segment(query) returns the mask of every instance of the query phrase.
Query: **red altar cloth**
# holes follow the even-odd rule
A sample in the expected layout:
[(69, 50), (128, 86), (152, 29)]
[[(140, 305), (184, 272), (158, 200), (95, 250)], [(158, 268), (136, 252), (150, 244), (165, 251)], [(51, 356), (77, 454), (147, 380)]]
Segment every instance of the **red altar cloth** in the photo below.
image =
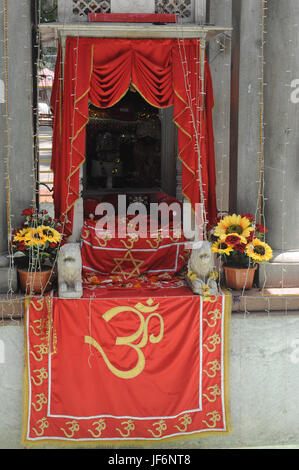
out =
[(166, 438), (203, 436), (207, 432), (225, 432), (229, 431), (227, 396), (227, 378), (228, 324), (230, 313), (230, 296), (206, 298), (189, 294), (169, 297), (157, 295), (144, 297), (136, 293), (135, 297), (109, 296), (98, 298), (84, 290), (84, 298), (77, 300), (65, 300), (50, 296), (27, 298), (26, 321), (25, 415), (23, 440), (25, 445), (43, 444), (47, 441), (66, 444), (75, 443), (79, 445), (117, 445), (121, 441), (137, 445), (141, 442), (152, 442)]

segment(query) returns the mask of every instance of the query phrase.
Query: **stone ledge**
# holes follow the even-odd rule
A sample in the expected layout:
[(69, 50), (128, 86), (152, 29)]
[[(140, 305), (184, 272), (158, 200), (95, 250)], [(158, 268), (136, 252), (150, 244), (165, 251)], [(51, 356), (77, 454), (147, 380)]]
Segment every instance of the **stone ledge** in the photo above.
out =
[(299, 288), (289, 288), (285, 289), (281, 288), (265, 288), (264, 290), (258, 289), (252, 289), (244, 292), (240, 291), (231, 291), (233, 299), (232, 313), (248, 312), (266, 312), (281, 311), (279, 312), (288, 311), (299, 311)]
[(2, 319), (3, 320), (16, 319), (20, 319), (24, 317), (24, 295), (18, 294), (13, 294), (11, 297), (7, 294), (0, 294), (0, 323)]
[[(231, 291), (233, 298), (232, 313), (252, 313), (263, 314), (273, 312), (284, 312), (291, 311), (299, 313), (299, 289), (281, 289), (264, 289), (264, 292), (260, 289), (252, 289), (244, 292), (240, 291)], [(7, 295), (3, 294), (0, 297), (0, 320), (21, 319), (24, 317), (24, 295), (20, 294), (15, 294), (9, 299)]]

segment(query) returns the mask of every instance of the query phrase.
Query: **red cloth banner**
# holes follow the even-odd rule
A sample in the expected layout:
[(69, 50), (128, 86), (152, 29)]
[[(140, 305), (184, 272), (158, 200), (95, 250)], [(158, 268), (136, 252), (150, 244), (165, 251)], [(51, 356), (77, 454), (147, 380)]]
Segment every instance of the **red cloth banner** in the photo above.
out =
[(48, 295), (42, 298), (36, 297), (27, 300), (26, 317), (26, 346), (24, 435), (23, 440), (25, 445), (42, 444), (46, 441), (54, 441), (58, 443), (84, 445), (115, 445), (125, 441), (134, 444), (176, 438), (200, 437), (206, 433), (225, 432), (229, 431), (227, 396), (227, 335), (231, 304), (230, 296), (207, 298), (191, 295), (176, 297), (95, 298), (88, 295), (79, 300), (64, 300)]
[[(185, 262), (184, 249), (185, 251), (185, 240), (182, 232), (176, 236), (171, 225), (165, 228), (167, 231), (163, 237), (163, 230), (158, 231), (156, 237), (150, 237), (149, 230), (149, 226), (145, 217), (145, 229), (149, 235), (143, 238), (133, 233), (123, 237), (118, 237), (110, 235), (108, 230), (103, 231), (97, 230), (97, 222), (89, 219), (85, 219), (81, 235), (83, 274), (90, 270), (95, 271), (103, 275), (113, 275), (118, 276), (124, 280), (137, 278), (145, 272), (154, 274), (167, 273), (176, 273), (184, 266)], [(126, 231), (130, 229), (130, 218), (125, 218)], [(115, 218), (118, 222), (119, 217)]]
[[(62, 218), (68, 233), (72, 233), (73, 209), (74, 204), (79, 195), (79, 171), (85, 160), (85, 128), (89, 118), (88, 101), (101, 108), (111, 107), (123, 97), (131, 83), (152, 106), (163, 108), (174, 104), (174, 121), (178, 128), (178, 145), (179, 157), (182, 162), (182, 192), (194, 207), (197, 202), (204, 202), (209, 223), (214, 223), (217, 214), (215, 194), (215, 169), (212, 118), (213, 96), (212, 85), (208, 62), (205, 62), (205, 90), (201, 90), (200, 41), (196, 39), (143, 39), (86, 38), (68, 37), (66, 43), (63, 83), (63, 91), (58, 94), (60, 76), (56, 73), (54, 87), (56, 99), (52, 99), (54, 116), (61, 116), (60, 122), (61, 126), (54, 126), (54, 139), (55, 143), (52, 154), (52, 165), (55, 181), (54, 198), (56, 218)], [(199, 167), (198, 149), (200, 149), (200, 165)], [(206, 97), (203, 103), (204, 92)]]

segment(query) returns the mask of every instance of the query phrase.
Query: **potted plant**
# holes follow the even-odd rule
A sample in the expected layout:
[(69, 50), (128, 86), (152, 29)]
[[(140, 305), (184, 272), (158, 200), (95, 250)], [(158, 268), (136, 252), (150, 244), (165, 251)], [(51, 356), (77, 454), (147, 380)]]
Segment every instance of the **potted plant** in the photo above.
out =
[(25, 209), (22, 213), (25, 217), (25, 221), (19, 229), (14, 230), (11, 245), (12, 250), (17, 267), (22, 291), (28, 293), (41, 293), (46, 292), (50, 289), (55, 276), (54, 270), (57, 253), (62, 237), (59, 231), (60, 225), (45, 211), (39, 212), (31, 207), (30, 209)]
[(258, 264), (268, 262), (272, 257), (272, 249), (264, 240), (267, 229), (264, 225), (256, 222), (255, 217), (251, 214), (228, 215), (220, 219), (218, 223), (211, 231), (212, 251), (221, 257), (225, 274), (226, 285), (231, 288), (239, 290), (243, 288), (249, 289), (253, 286), (254, 275), (257, 268)]

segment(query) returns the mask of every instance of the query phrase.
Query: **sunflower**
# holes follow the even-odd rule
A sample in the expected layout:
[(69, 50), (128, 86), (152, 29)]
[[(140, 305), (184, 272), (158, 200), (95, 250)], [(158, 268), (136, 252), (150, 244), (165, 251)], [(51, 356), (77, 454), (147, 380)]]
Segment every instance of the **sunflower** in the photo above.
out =
[(32, 246), (43, 245), (45, 244), (47, 240), (46, 239), (36, 228), (31, 228), (27, 233), (24, 238), (24, 241), (27, 246)]
[(27, 234), (31, 231), (31, 228), (27, 227), (27, 228), (22, 229), (17, 232), (13, 239), (14, 242), (19, 241), (25, 241), (25, 238)]
[(215, 253), (229, 255), (233, 251), (233, 247), (225, 242), (221, 240), (214, 242), (212, 246), (212, 251)]
[(266, 243), (262, 241), (257, 238), (256, 238), (247, 246), (246, 250), (246, 254), (256, 262), (264, 262), (269, 261), (272, 257), (273, 253), (271, 247)]
[(226, 235), (236, 234), (242, 237), (247, 238), (254, 229), (251, 225), (250, 221), (247, 217), (243, 217), (240, 215), (232, 214), (234, 215), (224, 217), (217, 225), (213, 234), (218, 237), (222, 237)]
[(58, 231), (53, 228), (49, 226), (46, 226), (42, 225), (37, 228), (39, 235), (40, 233), (41, 238), (44, 237), (46, 241), (48, 241), (51, 243), (57, 243), (60, 241), (61, 235)]

